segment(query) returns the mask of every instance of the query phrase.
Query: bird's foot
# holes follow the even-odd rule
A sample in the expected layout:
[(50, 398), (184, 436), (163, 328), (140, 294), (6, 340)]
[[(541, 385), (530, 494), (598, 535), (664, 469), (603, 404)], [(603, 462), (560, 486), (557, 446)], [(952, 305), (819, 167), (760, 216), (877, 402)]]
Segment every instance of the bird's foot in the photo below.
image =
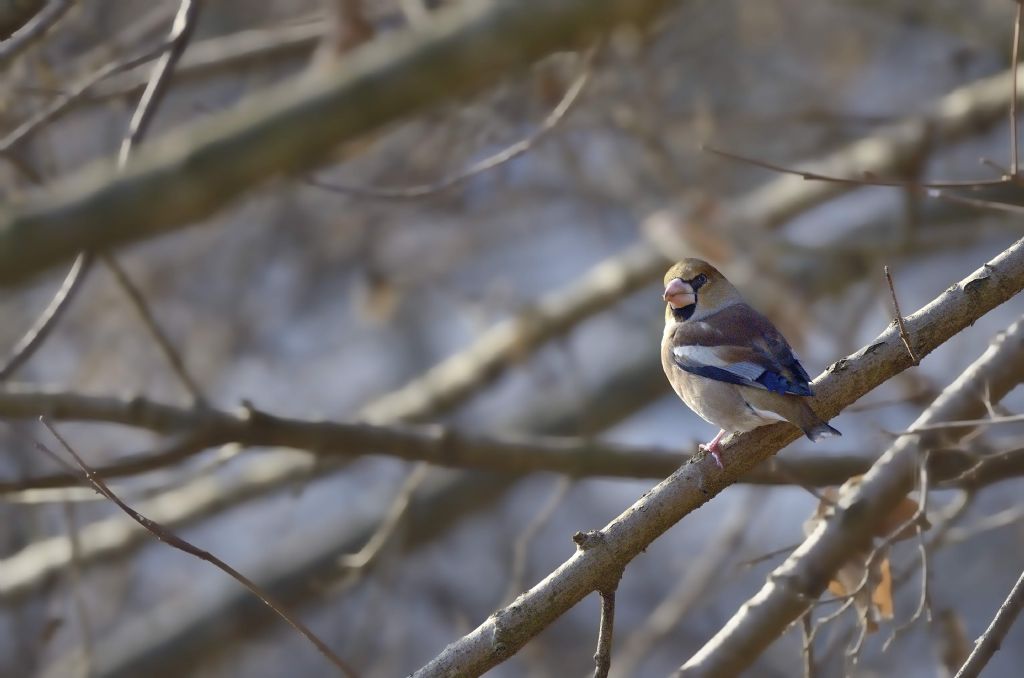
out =
[(706, 445), (704, 444), (699, 444), (699, 450), (703, 451), (711, 456), (715, 463), (720, 469), (724, 469), (724, 465), (722, 461), (721, 454), (717, 442), (714, 442)]
[(724, 430), (721, 430), (709, 443), (699, 445), (699, 449), (711, 455), (715, 463), (720, 469), (724, 469), (724, 465), (721, 456), (720, 446), (719, 446), (721, 439), (728, 433)]

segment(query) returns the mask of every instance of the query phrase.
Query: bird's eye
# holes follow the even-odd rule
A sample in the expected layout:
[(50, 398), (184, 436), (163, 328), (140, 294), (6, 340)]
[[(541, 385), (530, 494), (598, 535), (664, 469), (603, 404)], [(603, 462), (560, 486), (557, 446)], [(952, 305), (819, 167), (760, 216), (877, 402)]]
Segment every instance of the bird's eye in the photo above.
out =
[(704, 274), (700, 274), (692, 280), (691, 285), (695, 291), (707, 283), (707, 276)]

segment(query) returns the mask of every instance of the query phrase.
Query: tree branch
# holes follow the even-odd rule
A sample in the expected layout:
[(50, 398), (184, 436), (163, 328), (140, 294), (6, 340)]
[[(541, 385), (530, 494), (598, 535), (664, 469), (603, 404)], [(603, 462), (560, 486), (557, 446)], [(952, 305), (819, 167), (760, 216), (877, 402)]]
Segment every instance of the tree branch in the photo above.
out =
[[(3, 16), (4, 21), (0, 28), (0, 69), (5, 68), (7, 64), (34, 43), (42, 38), (64, 15), (74, 4), (74, 0), (51, 0), (43, 6), (43, 2), (22, 3), (30, 6), (21, 8), (25, 13), (20, 16), (32, 16), (24, 24), (17, 28), (15, 33), (8, 37), (8, 32), (17, 22), (19, 18), (16, 11), (9, 16)], [(34, 10), (39, 13), (30, 14)], [(5, 7), (5, 13), (10, 10)]]
[[(470, 633), (449, 646), (414, 675), (418, 678), (449, 675), (479, 675), (513, 655), (530, 639), (582, 599), (600, 587), (604, 577), (621, 568), (679, 520), (703, 504), (750, 469), (798, 437), (798, 432), (786, 424), (778, 424), (730, 438), (725, 447), (731, 466), (721, 471), (698, 455), (649, 492), (602, 530), (602, 544), (577, 552), (550, 575), (505, 608), (498, 611)], [(916, 337), (918, 354), (923, 357), (988, 311), (1024, 289), (1024, 240), (1020, 241), (905, 320), (907, 329)], [(830, 419), (867, 392), (908, 367), (911, 362), (893, 324), (874, 341), (855, 354), (836, 363), (815, 381), (816, 409), (823, 418)], [(801, 599), (799, 612), (807, 607)]]
[[(205, 408), (196, 409), (163, 404), (143, 398), (122, 399), (10, 388), (0, 390), (0, 418), (30, 419), (45, 416), (56, 421), (86, 421), (123, 424), (172, 435), (157, 453), (130, 456), (94, 470), (105, 479), (134, 475), (169, 467), (208, 448), (232, 443), (255, 447), (277, 447), (311, 451), (323, 458), (379, 454), (441, 466), (512, 473), (553, 472), (575, 477), (604, 476), (628, 478), (662, 478), (676, 470), (686, 455), (668, 448), (630, 446), (583, 438), (526, 436), (494, 436), (468, 434), (437, 425), (383, 425), (291, 419), (252, 409), (235, 412)], [(836, 485), (869, 468), (872, 460), (869, 456), (804, 455), (787, 463), (784, 472), (767, 465), (754, 470), (742, 480), (756, 484), (792, 484), (794, 476), (807, 485)], [(0, 481), (0, 494), (29, 489), (76, 486), (77, 478), (62, 472), (18, 481)], [(970, 462), (952, 451), (947, 477), (965, 470)]]
[[(821, 594), (836, 571), (866, 546), (879, 525), (912, 488), (916, 469), (922, 451), (959, 439), (971, 431), (971, 426), (961, 426), (899, 438), (879, 460), (855, 490), (840, 497), (827, 520), (822, 520), (815, 530), (793, 554), (769, 576), (766, 583), (714, 637), (680, 669), (679, 676), (716, 676), (737, 674), (756, 660), (760, 653), (806, 611)], [(983, 355), (942, 392), (911, 428), (949, 420), (977, 417), (986, 412), (985, 401), (995, 402), (1024, 379), (1024, 320), (1020, 320), (997, 338)], [(987, 264), (980, 272), (989, 277), (993, 271)], [(972, 284), (969, 280), (962, 284), (965, 291)], [(908, 328), (918, 324), (908, 320)], [(1013, 247), (1020, 250), (1023, 240)]]

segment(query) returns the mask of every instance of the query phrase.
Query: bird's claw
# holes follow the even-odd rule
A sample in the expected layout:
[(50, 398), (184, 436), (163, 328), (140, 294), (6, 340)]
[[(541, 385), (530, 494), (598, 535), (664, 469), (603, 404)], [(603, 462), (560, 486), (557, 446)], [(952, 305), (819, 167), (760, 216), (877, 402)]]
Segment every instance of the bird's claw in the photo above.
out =
[(700, 451), (710, 455), (719, 469), (724, 469), (724, 465), (722, 461), (720, 453), (716, 446), (701, 444), (698, 447)]

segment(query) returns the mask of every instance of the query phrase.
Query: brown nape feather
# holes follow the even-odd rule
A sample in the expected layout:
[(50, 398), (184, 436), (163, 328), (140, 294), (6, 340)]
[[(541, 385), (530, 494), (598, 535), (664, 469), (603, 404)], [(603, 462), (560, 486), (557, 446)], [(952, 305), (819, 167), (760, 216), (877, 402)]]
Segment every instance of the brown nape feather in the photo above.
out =
[(774, 412), (802, 430), (807, 437), (813, 442), (829, 437), (842, 436), (840, 432), (821, 419), (810, 407), (805, 399), (799, 396), (791, 395), (782, 395), (758, 389), (741, 386), (742, 396), (744, 400), (757, 409)]

